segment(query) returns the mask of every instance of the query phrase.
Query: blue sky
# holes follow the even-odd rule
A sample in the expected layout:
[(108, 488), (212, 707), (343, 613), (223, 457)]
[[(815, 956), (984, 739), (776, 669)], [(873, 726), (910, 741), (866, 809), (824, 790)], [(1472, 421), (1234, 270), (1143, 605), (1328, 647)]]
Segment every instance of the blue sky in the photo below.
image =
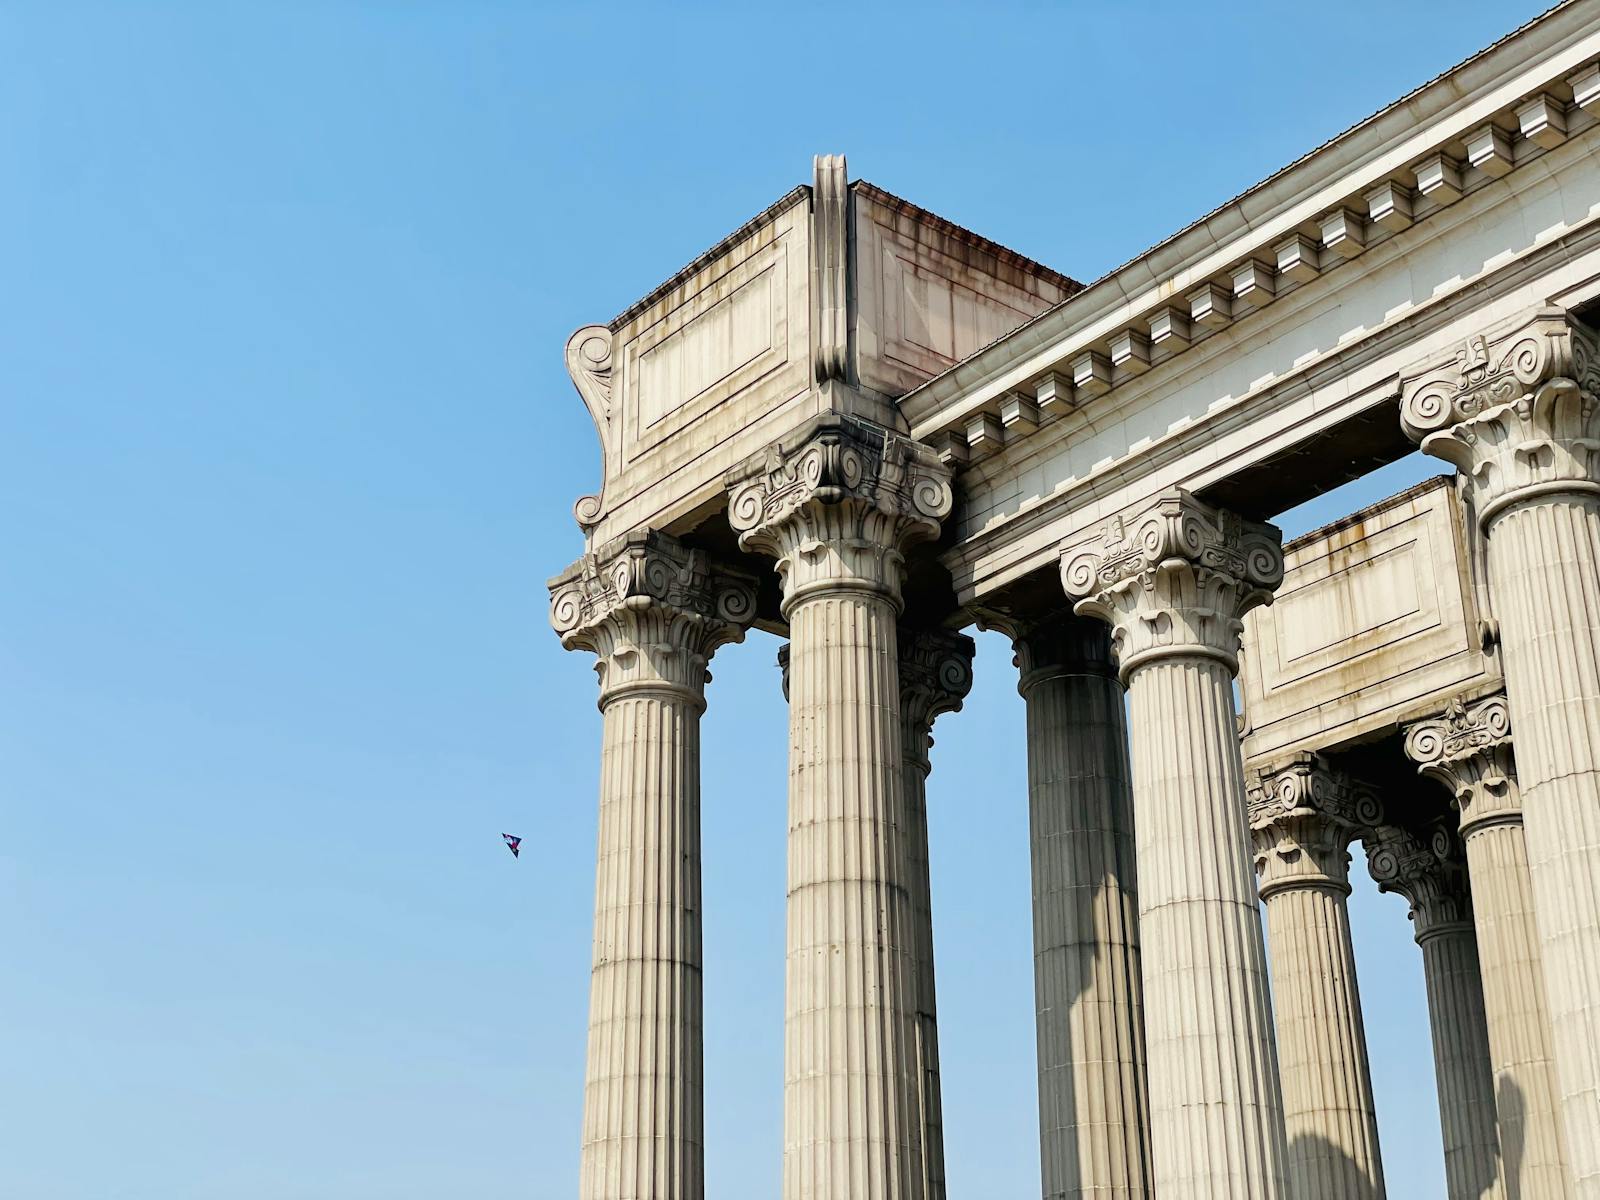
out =
[[(1343, 7), (1175, 4), (543, 7), (492, 3), (10, 4), (0, 9), (0, 535), (10, 582), (0, 593), (0, 941), (7, 949), (0, 1028), (0, 1195), (26, 1200), (565, 1200), (576, 1192), (600, 729), (588, 656), (563, 653), (547, 625), (545, 581), (582, 551), (569, 505), (599, 479), (594, 430), (560, 363), (568, 332), (611, 315), (808, 175), (812, 153), (847, 151), (853, 172), (1084, 280), (1098, 275), (1532, 16), (1537, 2), (1347, 3)], [(930, 791), (950, 1192), (971, 1200), (1038, 1194), (1022, 710), (1005, 644), (985, 634), (967, 711), (940, 721)], [(777, 1196), (780, 1145), (785, 714), (770, 636), (719, 653), (704, 734), (708, 1196)], [(1400, 900), (1375, 895), (1358, 863), (1353, 913), (1391, 1196), (1444, 1195), (1420, 964)], [(1411, 459), (1284, 517), (1290, 536), (1436, 472)], [(519, 861), (498, 842), (502, 829), (527, 838)]]

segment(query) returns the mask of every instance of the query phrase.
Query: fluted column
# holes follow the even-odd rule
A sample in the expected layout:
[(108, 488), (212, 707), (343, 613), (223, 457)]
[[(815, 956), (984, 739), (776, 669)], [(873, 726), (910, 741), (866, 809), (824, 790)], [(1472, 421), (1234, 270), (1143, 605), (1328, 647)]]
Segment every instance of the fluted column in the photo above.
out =
[(1501, 1171), (1493, 1076), (1490, 1061), (1482, 981), (1465, 868), (1457, 838), (1441, 825), (1423, 838), (1387, 824), (1370, 831), (1364, 839), (1370, 873), (1382, 890), (1398, 893), (1409, 900), (1415, 938), (1422, 952), (1441, 1122), (1448, 1200), (1516, 1200), (1505, 1188)]
[(906, 819), (904, 839), (906, 883), (911, 905), (911, 940), (914, 977), (915, 1045), (921, 1137), (922, 1194), (929, 1200), (945, 1200), (945, 1185), (926, 795), (926, 780), (931, 771), (932, 726), (938, 715), (958, 710), (972, 683), (973, 640), (965, 635), (901, 628), (899, 632), (899, 684)]
[(1258, 775), (1251, 787), (1249, 811), (1260, 890), (1269, 932), (1277, 1038), (1288, 1142), (1289, 1193), (1297, 1200), (1381, 1200), (1385, 1195), (1375, 1111), (1348, 912), (1350, 840), (1383, 816), (1377, 795), (1315, 755), (1305, 753)]
[(594, 950), (580, 1174), (580, 1200), (699, 1200), (704, 1195), (700, 869), (699, 724), (711, 655), (723, 643), (740, 640), (756, 606), (753, 578), (717, 567), (663, 534), (644, 533), (621, 539), (586, 557), (552, 583), (552, 621), (565, 646), (596, 653), (603, 727)]
[(1424, 451), (1453, 463), (1464, 473), (1485, 539), (1488, 580), (1499, 628), (1509, 702), (1518, 724), (1517, 749), (1529, 866), (1575, 1192), (1583, 1200), (1600, 1199), (1600, 993), (1600, 339), (1561, 310), (1547, 308), (1500, 332), (1467, 340), (1449, 367), (1414, 380), (1404, 389), (1403, 424)]
[(1034, 620), (986, 613), (982, 622), (1011, 636), (1026, 708), (1042, 1184), (1044, 1200), (1147, 1200), (1151, 1195), (1150, 1143), (1138, 929), (1138, 895), (1124, 697), (1111, 651), (1109, 628), (1101, 621), (1062, 613)]
[(787, 1200), (919, 1200), (924, 1194), (917, 1032), (916, 947), (904, 840), (908, 823), (902, 762), (896, 625), (906, 546), (935, 536), (952, 503), (948, 475), (928, 449), (856, 419), (823, 417), (733, 474), (730, 519), (744, 547), (776, 558), (790, 633), (790, 754), (783, 1197)]
[(1262, 935), (1253, 875), (1233, 687), (1244, 612), (1267, 601), (1283, 574), (1278, 531), (1210, 508), (1178, 489), (1129, 522), (1114, 520), (1092, 538), (1063, 552), (1061, 578), (1079, 613), (1108, 620), (1131, 711), (1132, 772), (1150, 1103), (1154, 1193), (1163, 1200), (1255, 1200), (1285, 1196), (1285, 1136)]
[(1422, 773), (1444, 784), (1456, 801), (1470, 880), (1504, 1172), (1508, 1194), (1521, 1200), (1567, 1200), (1572, 1192), (1524, 836), (1521, 803), (1513, 759), (1509, 710), (1503, 695), (1470, 702), (1453, 701), (1442, 717), (1417, 723), (1408, 729), (1404, 749)]

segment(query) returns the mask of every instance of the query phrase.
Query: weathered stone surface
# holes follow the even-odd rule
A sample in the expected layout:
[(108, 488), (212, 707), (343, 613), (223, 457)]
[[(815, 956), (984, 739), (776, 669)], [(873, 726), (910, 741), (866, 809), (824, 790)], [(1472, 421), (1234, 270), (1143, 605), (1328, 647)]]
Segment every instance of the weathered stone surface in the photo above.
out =
[(1313, 754), (1299, 754), (1275, 770), (1256, 774), (1249, 791), (1249, 811), (1261, 897), (1267, 912), (1280, 1069), (1284, 1097), (1290, 1194), (1298, 1200), (1380, 1199), (1385, 1193), (1374, 1101), (1347, 906), (1349, 842), (1383, 818), (1379, 796)]
[(1500, 1137), (1508, 1194), (1530, 1200), (1563, 1200), (1572, 1195), (1548, 1009), (1512, 746), (1509, 710), (1503, 694), (1469, 702), (1455, 699), (1440, 716), (1409, 726), (1404, 749), (1421, 774), (1442, 783), (1457, 804), (1469, 873)]
[(1140, 1200), (1151, 1195), (1150, 1128), (1138, 922), (1138, 894), (1124, 700), (1104, 623), (1063, 613), (1030, 620), (991, 612), (983, 623), (1012, 637), (1021, 693), (1026, 703), (1042, 1179), (1044, 1200)]
[(1178, 490), (1130, 520), (1115, 519), (1089, 540), (1061, 551), (1062, 581), (1079, 614), (1108, 620), (1131, 714), (1132, 772), (1150, 1102), (1154, 1192), (1166, 1200), (1276, 1200), (1286, 1194), (1286, 1143), (1262, 934), (1254, 884), (1232, 681), (1244, 611), (1268, 600), (1283, 571), (1276, 530), (1211, 509)]
[(1458, 840), (1447, 828), (1436, 827), (1426, 839), (1387, 824), (1370, 831), (1364, 838), (1370, 873), (1381, 889), (1399, 894), (1409, 901), (1415, 936), (1423, 955), (1445, 1159), (1448, 1200), (1509, 1200), (1503, 1179), (1483, 990), (1466, 870)]
[(930, 451), (862, 422), (831, 418), (812, 425), (730, 478), (730, 518), (743, 546), (776, 557), (789, 626), (790, 761), (783, 1196), (788, 1200), (920, 1200), (930, 1164), (923, 1145), (927, 1078), (919, 1058), (919, 954), (932, 950), (917, 937), (913, 874), (905, 838), (911, 822), (905, 786), (897, 629), (905, 549), (935, 535), (952, 502), (947, 473)]
[(704, 1194), (700, 868), (699, 723), (710, 656), (723, 644), (740, 640), (755, 607), (754, 579), (720, 567), (663, 535), (646, 533), (621, 540), (585, 558), (552, 583), (552, 621), (567, 647), (596, 653), (603, 726), (594, 948), (580, 1178), (582, 1200), (696, 1200)]
[(1560, 310), (1543, 309), (1466, 341), (1447, 365), (1422, 372), (1404, 388), (1404, 425), (1425, 452), (1443, 457), (1462, 471), (1487, 543), (1486, 568), (1500, 630), (1508, 699), (1518, 725), (1517, 763), (1521, 786), (1528, 857), (1576, 1195), (1600, 1198), (1600, 979), (1600, 763), (1600, 344), (1593, 333)]

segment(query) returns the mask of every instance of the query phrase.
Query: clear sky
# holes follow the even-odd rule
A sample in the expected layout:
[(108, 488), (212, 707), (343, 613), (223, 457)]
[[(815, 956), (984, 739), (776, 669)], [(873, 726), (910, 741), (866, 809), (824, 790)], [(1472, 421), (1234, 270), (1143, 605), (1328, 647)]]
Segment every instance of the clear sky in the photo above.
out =
[[(0, 15), (0, 549), (9, 579), (0, 592), (0, 1196), (16, 1200), (566, 1200), (575, 1195), (590, 944), (599, 724), (589, 658), (561, 651), (547, 624), (545, 581), (582, 551), (569, 505), (599, 479), (593, 426), (561, 367), (566, 334), (616, 312), (809, 174), (812, 153), (846, 151), (853, 172), (1084, 280), (1100, 274), (1534, 15), (1538, 0), (1252, 4), (593, 5), (562, 10), (510, 3), (6, 3)], [(1012, 1200), (1038, 1192), (1022, 710), (1006, 645), (985, 634), (968, 710), (939, 722), (930, 798), (950, 1194), (964, 1200)], [(785, 715), (770, 636), (719, 653), (704, 734), (707, 1140), (711, 1200), (777, 1197), (780, 1153)], [(1400, 900), (1377, 896), (1358, 863), (1353, 911), (1391, 1197), (1444, 1195), (1421, 967)], [(1435, 472), (1410, 459), (1283, 519), (1291, 536)], [(520, 861), (499, 843), (502, 830), (526, 838)]]

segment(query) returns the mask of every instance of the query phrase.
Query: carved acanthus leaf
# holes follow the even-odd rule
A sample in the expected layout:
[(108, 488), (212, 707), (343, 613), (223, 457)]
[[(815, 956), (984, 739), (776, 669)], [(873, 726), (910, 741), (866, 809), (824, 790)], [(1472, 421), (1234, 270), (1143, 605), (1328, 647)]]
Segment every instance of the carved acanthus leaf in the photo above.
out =
[(1417, 765), (1420, 773), (1441, 783), (1457, 802), (1463, 836), (1487, 824), (1520, 820), (1521, 802), (1514, 765), (1509, 707), (1504, 694), (1469, 702), (1458, 697), (1450, 702), (1441, 716), (1415, 723), (1406, 730), (1405, 753)]
[(859, 585), (898, 598), (904, 551), (910, 544), (935, 538), (953, 502), (949, 474), (930, 449), (861, 419), (832, 414), (815, 419), (792, 440), (778, 443), (731, 474), (729, 518), (743, 548), (776, 557), (788, 606), (811, 585)]
[(1249, 819), (1263, 898), (1291, 886), (1331, 886), (1348, 891), (1348, 843), (1383, 820), (1383, 805), (1376, 791), (1313, 753), (1300, 753), (1281, 765), (1257, 771), (1247, 786)]
[(687, 548), (673, 538), (652, 531), (628, 535), (585, 556), (551, 583), (551, 620), (565, 647), (597, 653), (603, 701), (627, 685), (665, 686), (684, 690), (698, 699), (707, 676), (705, 667), (718, 646), (740, 640), (756, 613), (756, 579), (742, 572), (711, 563), (703, 552)]
[(1556, 491), (1600, 492), (1600, 337), (1560, 309), (1540, 309), (1502, 333), (1469, 337), (1455, 352), (1451, 363), (1423, 371), (1402, 386), (1402, 426), (1424, 451), (1455, 465), (1470, 482), (1478, 520), (1485, 529), (1500, 511), (1521, 496)]
[(1220, 659), (1236, 671), (1243, 615), (1252, 608), (1270, 602), (1272, 591), (1284, 577), (1280, 533), (1274, 526), (1241, 519), (1230, 512), (1205, 505), (1184, 489), (1174, 489), (1133, 519), (1113, 518), (1086, 541), (1068, 546), (1061, 554), (1061, 580), (1078, 613), (1111, 622), (1114, 646), (1124, 679), (1140, 663), (1171, 654), (1196, 654)]

